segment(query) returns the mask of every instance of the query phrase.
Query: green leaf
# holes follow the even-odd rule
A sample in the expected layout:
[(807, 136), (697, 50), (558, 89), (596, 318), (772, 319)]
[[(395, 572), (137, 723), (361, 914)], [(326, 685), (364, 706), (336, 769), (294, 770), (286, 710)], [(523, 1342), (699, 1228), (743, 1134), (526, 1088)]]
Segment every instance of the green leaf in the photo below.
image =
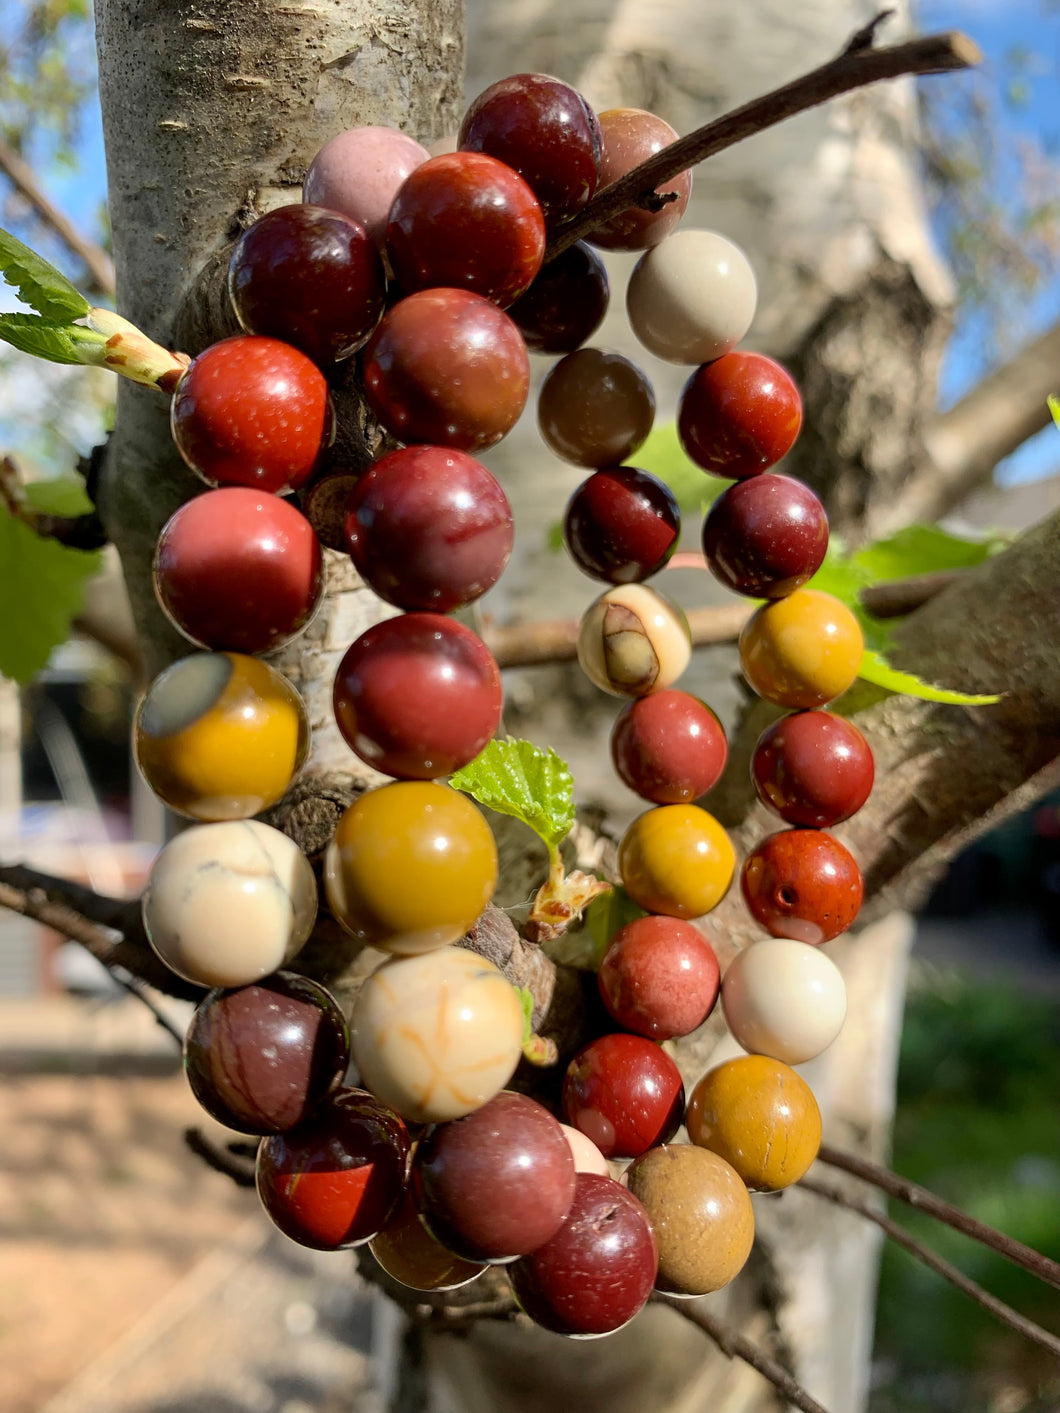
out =
[(520, 819), (542, 838), (552, 854), (569, 832), (574, 820), (573, 779), (565, 762), (552, 750), (543, 751), (523, 739), (492, 740), (477, 757), (449, 779), (452, 786), (469, 794), (481, 804), (499, 813)]
[(519, 1000), (523, 1015), (523, 1023), (522, 1046), (526, 1047), (532, 1037), (532, 1018), (534, 1007), (534, 996), (528, 987), (514, 987)]
[(0, 674), (25, 685), (46, 663), (54, 648), (68, 639), (71, 620), (81, 607), (84, 585), (101, 567), (101, 553), (80, 551), (39, 536), (4, 510), (0, 510)]
[(984, 694), (968, 694), (928, 684), (914, 674), (904, 672), (890, 666), (879, 652), (865, 651), (859, 675), (862, 679), (893, 692), (911, 695), (925, 700), (954, 705), (990, 705), (1000, 700), (1000, 695)]
[(106, 343), (106, 336), (78, 325), (54, 323), (34, 315), (8, 313), (0, 315), (0, 338), (21, 351), (46, 360), (62, 364), (86, 364), (103, 365), (103, 350)]
[(20, 300), (48, 321), (63, 323), (85, 316), (91, 307), (86, 298), (53, 266), (8, 232), (0, 229), (0, 270), (6, 283), (16, 287)]
[(90, 513), (94, 506), (87, 493), (84, 480), (75, 476), (49, 478), (28, 483), (24, 488), (26, 501), (33, 510), (46, 514), (68, 517), (74, 517)]
[(918, 524), (907, 527), (889, 538), (877, 541), (856, 552), (852, 557), (855, 564), (867, 572), (872, 582), (884, 581), (939, 571), (972, 567), (979, 564), (1006, 546), (1006, 541), (999, 537), (971, 539), (952, 534), (934, 525)]
[(594, 961), (598, 965), (611, 939), (619, 929), (637, 918), (647, 916), (646, 912), (635, 903), (621, 886), (616, 886), (607, 893), (594, 898), (587, 908), (585, 916), (586, 925), (594, 943)]
[(1055, 424), (1060, 428), (1060, 397), (1050, 395), (1047, 402)]

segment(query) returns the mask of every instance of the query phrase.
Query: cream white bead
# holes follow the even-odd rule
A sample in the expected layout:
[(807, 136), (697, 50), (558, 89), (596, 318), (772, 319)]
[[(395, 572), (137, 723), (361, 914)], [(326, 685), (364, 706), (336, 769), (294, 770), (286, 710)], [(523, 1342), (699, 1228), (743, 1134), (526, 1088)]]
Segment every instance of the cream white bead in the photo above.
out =
[(628, 584), (609, 589), (591, 604), (581, 620), (577, 649), (581, 669), (600, 689), (618, 696), (639, 697), (672, 685), (687, 668), (691, 654), (691, 639), (687, 620), (679, 607), (659, 592), (641, 584)]
[(282, 832), (252, 819), (202, 825), (185, 830), (168, 843), (156, 858), (142, 899), (144, 923), (151, 945), (165, 964), (184, 979), (209, 987), (236, 987), (250, 984), (280, 968), (298, 952), (311, 932), (317, 912), (317, 889), (312, 869), (298, 847)]
[(838, 1035), (846, 1014), (846, 993), (842, 975), (831, 959), (816, 947), (788, 939), (763, 939), (745, 948), (728, 967), (722, 985), (722, 1005), (732, 1035), (745, 1050), (795, 1065), (809, 1061), (824, 1051)]
[(748, 332), (756, 309), (757, 291), (754, 273), (743, 251), (717, 232), (681, 228), (644, 254), (631, 274), (627, 290), (627, 310), (631, 328), (640, 342), (659, 358), (676, 363), (697, 365), (715, 360), (731, 351)]
[(589, 1138), (578, 1130), (565, 1124), (560, 1125), (574, 1158), (576, 1173), (593, 1173), (604, 1176), (611, 1177), (611, 1170), (608, 1162), (599, 1149)]
[(493, 963), (463, 948), (444, 946), (428, 953), (393, 959), (374, 971), (358, 993), (351, 1024), (353, 1054), (364, 1085), (381, 1101), (409, 1120), (422, 1123), (454, 1120), (479, 1108), (503, 1088), (515, 1070), (522, 1052), (523, 1012), (516, 991)]

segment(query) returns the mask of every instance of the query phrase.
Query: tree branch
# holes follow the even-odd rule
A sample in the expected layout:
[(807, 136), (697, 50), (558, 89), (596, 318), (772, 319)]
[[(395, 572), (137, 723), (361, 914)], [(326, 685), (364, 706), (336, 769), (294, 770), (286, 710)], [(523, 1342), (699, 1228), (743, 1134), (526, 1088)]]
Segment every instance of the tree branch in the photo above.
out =
[(911, 75), (958, 71), (979, 64), (981, 55), (973, 41), (959, 32), (923, 36), (902, 44), (879, 49), (856, 43), (866, 35), (862, 29), (836, 58), (677, 140), (601, 191), (578, 216), (555, 233), (545, 254), (548, 262), (607, 220), (633, 205), (644, 204), (659, 185), (723, 150), (778, 123), (840, 95), (876, 82)]
[(868, 1204), (851, 1197), (837, 1188), (804, 1177), (799, 1183), (800, 1187), (844, 1209), (854, 1212), (877, 1225), (892, 1240), (919, 1261), (955, 1286), (1003, 1324), (1040, 1346), (1056, 1358), (1060, 1358), (1060, 1339), (991, 1294), (952, 1264), (915, 1238), (901, 1226)]
[(233, 1143), (225, 1144), (212, 1140), (198, 1128), (190, 1127), (183, 1131), (184, 1142), (189, 1150), (204, 1161), (210, 1168), (228, 1177), (238, 1186), (248, 1188), (255, 1186), (255, 1144)]

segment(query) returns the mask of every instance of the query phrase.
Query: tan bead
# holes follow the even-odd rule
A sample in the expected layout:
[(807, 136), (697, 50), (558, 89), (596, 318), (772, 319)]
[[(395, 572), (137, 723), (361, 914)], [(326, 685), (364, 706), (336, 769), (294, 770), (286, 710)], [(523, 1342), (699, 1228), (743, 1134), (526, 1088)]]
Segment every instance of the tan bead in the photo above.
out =
[(864, 647), (862, 631), (853, 612), (843, 602), (822, 591), (803, 588), (758, 609), (741, 632), (739, 642), (740, 667), (753, 690), (765, 699), (788, 708), (818, 708), (838, 697), (854, 683), (860, 670)]
[(642, 584), (626, 584), (608, 590), (593, 602), (582, 618), (578, 641), (578, 658), (584, 672), (599, 688), (615, 696), (640, 697), (672, 685), (687, 667), (691, 656), (691, 639), (686, 617), (677, 605), (657, 591)]
[(713, 1152), (686, 1143), (656, 1147), (635, 1160), (626, 1173), (629, 1189), (648, 1211), (659, 1247), (658, 1289), (685, 1296), (698, 1296), (721, 1289), (739, 1273), (749, 1256), (754, 1238), (754, 1213), (746, 1185), (730, 1164)]
[(821, 1116), (814, 1095), (805, 1081), (786, 1064), (764, 1056), (752, 1055), (731, 1060), (707, 1072), (694, 1088), (685, 1118), (691, 1142), (716, 1153), (730, 1163), (750, 1189), (780, 1190), (801, 1179), (815, 1159), (821, 1142)]
[(717, 232), (681, 228), (650, 250), (639, 261), (630, 278), (627, 290), (627, 310), (633, 334), (656, 356), (672, 362), (695, 365), (711, 362), (730, 352), (748, 331), (755, 313), (757, 294), (755, 278), (745, 254), (735, 245)]

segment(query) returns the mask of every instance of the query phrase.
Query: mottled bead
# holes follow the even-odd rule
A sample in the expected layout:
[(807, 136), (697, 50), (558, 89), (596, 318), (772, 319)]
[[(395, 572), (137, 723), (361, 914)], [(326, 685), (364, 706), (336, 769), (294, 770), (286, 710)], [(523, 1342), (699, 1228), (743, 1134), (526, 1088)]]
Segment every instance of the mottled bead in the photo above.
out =
[(756, 745), (751, 766), (752, 779), (760, 801), (789, 824), (821, 829), (830, 827), (854, 815), (865, 804), (874, 783), (874, 762), (871, 750), (860, 730), (846, 719), (819, 709), (792, 713), (764, 730)]
[(410, 1187), (405, 1189), (394, 1212), (381, 1232), (369, 1242), (369, 1248), (382, 1269), (395, 1280), (411, 1289), (434, 1292), (457, 1289), (476, 1279), (488, 1268), (485, 1264), (465, 1261), (443, 1246), (430, 1232), (419, 1215)]
[(712, 947), (691, 924), (674, 917), (649, 916), (628, 922), (612, 937), (597, 974), (600, 994), (609, 1013), (621, 1026), (658, 1042), (692, 1033), (706, 1020), (716, 1004), (720, 981), (719, 966)]
[(592, 682), (603, 690), (615, 696), (640, 697), (670, 686), (685, 670), (691, 658), (691, 636), (684, 613), (676, 603), (652, 588), (641, 584), (623, 584), (609, 590), (596, 599), (581, 618), (577, 647), (579, 664)]
[(754, 274), (744, 252), (717, 232), (681, 228), (645, 254), (634, 269), (627, 288), (627, 310), (631, 328), (640, 342), (658, 357), (674, 363), (700, 364), (715, 360), (730, 352), (749, 330), (756, 309), (757, 289)]
[(727, 968), (722, 987), (723, 1010), (733, 1038), (748, 1052), (766, 1055), (792, 1066), (816, 1058), (837, 1038), (846, 1015), (846, 992), (841, 972), (823, 951), (794, 940), (767, 938), (745, 947)]
[(623, 466), (597, 471), (578, 487), (565, 509), (564, 538), (567, 549), (577, 566), (589, 576), (611, 583), (640, 582), (662, 569), (677, 548), (681, 523), (679, 505), (669, 488), (661, 480), (635, 467)]
[(639, 816), (627, 829), (619, 848), (619, 866), (623, 884), (630, 896), (647, 911), (687, 919), (698, 917), (714, 909), (730, 887), (735, 867), (735, 853), (728, 834), (713, 816), (696, 805), (662, 805)]
[(684, 1088), (676, 1064), (658, 1045), (640, 1036), (619, 1033), (602, 1036), (586, 1045), (572, 1060), (564, 1077), (562, 1101), (565, 1120), (592, 1140), (606, 1158), (634, 1157), (659, 1143), (667, 1142), (680, 1126), (684, 1104)]
[(852, 926), (863, 900), (863, 881), (859, 867), (850, 852), (837, 839), (822, 830), (794, 829), (779, 831), (759, 843), (746, 858), (742, 873), (743, 896), (753, 917), (773, 936), (791, 938), (814, 946), (832, 939)]
[(594, 469), (620, 464), (641, 446), (651, 430), (655, 414), (655, 394), (645, 373), (624, 356), (594, 348), (581, 348), (556, 363), (542, 383), (538, 403), (538, 424), (544, 442), (557, 456), (576, 465)]
[(788, 708), (813, 708), (823, 706), (846, 691), (854, 683), (860, 670), (864, 648), (862, 632), (853, 611), (830, 594), (803, 587), (758, 609), (741, 631), (739, 642), (740, 666), (752, 690), (769, 701)]
[(690, 803), (714, 787), (722, 775), (728, 756), (727, 738), (717, 717), (704, 702), (682, 691), (671, 689), (653, 692), (626, 705), (615, 720), (610, 739), (611, 756), (617, 774), (630, 789), (653, 803), (666, 804)]
[(788, 1066), (767, 1056), (749, 1055), (725, 1063), (707, 1072), (695, 1086), (687, 1110), (686, 1123), (691, 1141), (718, 1154), (729, 1162), (750, 1189), (779, 1190), (799, 1181), (815, 1160), (821, 1141), (821, 1116), (814, 1095), (803, 1079)]

